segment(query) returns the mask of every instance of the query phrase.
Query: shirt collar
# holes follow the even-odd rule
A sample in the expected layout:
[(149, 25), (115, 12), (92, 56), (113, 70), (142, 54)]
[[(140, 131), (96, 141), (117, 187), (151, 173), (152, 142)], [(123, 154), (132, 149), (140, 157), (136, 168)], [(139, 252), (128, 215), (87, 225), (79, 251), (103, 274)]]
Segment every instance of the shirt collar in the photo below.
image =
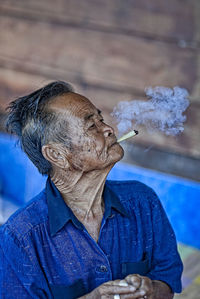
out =
[[(60, 193), (50, 178), (47, 179), (46, 188), (47, 200), (49, 220), (50, 230), (51, 236), (54, 236), (68, 221), (72, 221), (74, 225), (78, 228), (83, 230), (84, 228), (83, 224), (78, 220), (72, 211), (67, 205), (64, 201)], [(104, 218), (106, 219), (112, 215), (112, 207), (123, 215), (129, 217), (126, 211), (122, 205), (116, 193), (112, 190), (107, 182), (106, 183), (104, 189), (103, 196), (105, 204), (105, 209)]]
[(76, 227), (80, 229), (84, 228), (82, 224), (76, 217), (71, 210), (64, 201), (60, 193), (50, 178), (47, 179), (46, 188), (47, 198), (48, 212), (49, 218), (50, 230), (51, 236), (54, 236), (67, 222), (71, 220)]
[(112, 209), (114, 209), (121, 213), (123, 215), (127, 217), (129, 217), (128, 213), (127, 212), (121, 203), (120, 199), (119, 198), (118, 194), (115, 193), (113, 189), (112, 191), (110, 184), (109, 185), (109, 181), (106, 181), (104, 189), (103, 196), (105, 204), (105, 211), (104, 215), (105, 219), (106, 219), (112, 215)]

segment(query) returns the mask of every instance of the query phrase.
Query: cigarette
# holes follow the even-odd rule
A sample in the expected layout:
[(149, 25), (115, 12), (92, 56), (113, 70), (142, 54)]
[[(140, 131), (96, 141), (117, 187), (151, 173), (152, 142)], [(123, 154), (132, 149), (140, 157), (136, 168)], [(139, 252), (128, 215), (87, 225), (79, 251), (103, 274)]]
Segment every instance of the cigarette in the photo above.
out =
[(120, 138), (116, 141), (118, 142), (121, 142), (138, 134), (138, 131), (136, 130), (132, 130), (134, 131), (131, 131), (128, 133), (124, 135)]
[[(119, 285), (122, 286), (128, 286), (127, 282), (122, 280), (122, 281), (119, 282)], [(115, 294), (114, 297), (114, 299), (120, 299), (120, 295), (119, 294)]]

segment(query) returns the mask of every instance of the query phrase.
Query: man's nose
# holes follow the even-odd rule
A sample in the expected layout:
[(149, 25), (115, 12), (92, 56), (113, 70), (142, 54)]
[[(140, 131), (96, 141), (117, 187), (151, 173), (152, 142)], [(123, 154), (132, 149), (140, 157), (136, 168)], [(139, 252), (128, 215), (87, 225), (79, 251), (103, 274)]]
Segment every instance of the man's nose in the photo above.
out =
[(106, 124), (105, 123), (102, 127), (103, 132), (105, 137), (111, 136), (114, 135), (114, 129), (110, 126)]

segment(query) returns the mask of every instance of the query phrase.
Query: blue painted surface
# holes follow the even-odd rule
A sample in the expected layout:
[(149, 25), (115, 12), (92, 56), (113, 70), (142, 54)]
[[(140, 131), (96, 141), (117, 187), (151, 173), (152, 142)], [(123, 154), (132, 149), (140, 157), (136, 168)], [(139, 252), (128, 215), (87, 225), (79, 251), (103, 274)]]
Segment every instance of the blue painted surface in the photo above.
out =
[[(200, 248), (200, 214), (199, 210), (200, 196), (200, 183), (188, 180), (174, 176), (143, 168), (122, 163), (117, 163), (108, 176), (109, 179), (120, 180), (138, 180), (153, 188), (158, 195), (165, 209), (175, 231), (178, 241), (182, 242), (188, 245)], [(46, 178), (38, 173), (37, 169), (29, 160), (16, 143), (16, 139), (5, 134), (0, 134), (0, 213), (5, 214), (4, 219), (13, 211), (24, 204), (43, 189), (45, 185)]]
[(118, 163), (111, 171), (108, 178), (118, 180), (138, 180), (153, 188), (159, 197), (163, 205), (177, 236), (177, 240), (188, 245), (200, 248), (200, 211), (199, 207), (200, 201), (200, 183), (188, 180), (174, 176), (143, 168), (121, 163)]
[(29, 200), (44, 188), (46, 178), (40, 175), (37, 169), (27, 157), (17, 144), (17, 139), (6, 134), (0, 134), (0, 224), (5, 222), (10, 215), (17, 209), (25, 204)]
[(34, 196), (38, 194), (43, 188), (46, 178), (39, 174), (38, 170), (33, 164), (27, 157), (26, 155), (21, 149), (17, 143), (17, 139), (6, 134), (0, 134), (0, 176), (1, 196), (5, 197), (10, 198), (11, 201), (15, 201), (15, 203), (20, 205), (30, 199)]

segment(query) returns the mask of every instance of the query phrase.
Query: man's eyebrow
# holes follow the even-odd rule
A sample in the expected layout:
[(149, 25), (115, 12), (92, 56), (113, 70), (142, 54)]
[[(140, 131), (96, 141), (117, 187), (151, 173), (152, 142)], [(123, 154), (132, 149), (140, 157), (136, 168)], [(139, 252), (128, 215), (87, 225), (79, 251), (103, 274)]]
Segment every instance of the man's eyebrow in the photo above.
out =
[[(90, 119), (90, 118), (94, 116), (94, 113), (87, 115), (83, 118), (86, 120), (86, 121)], [(97, 108), (98, 115), (101, 115), (102, 111), (98, 109)]]

